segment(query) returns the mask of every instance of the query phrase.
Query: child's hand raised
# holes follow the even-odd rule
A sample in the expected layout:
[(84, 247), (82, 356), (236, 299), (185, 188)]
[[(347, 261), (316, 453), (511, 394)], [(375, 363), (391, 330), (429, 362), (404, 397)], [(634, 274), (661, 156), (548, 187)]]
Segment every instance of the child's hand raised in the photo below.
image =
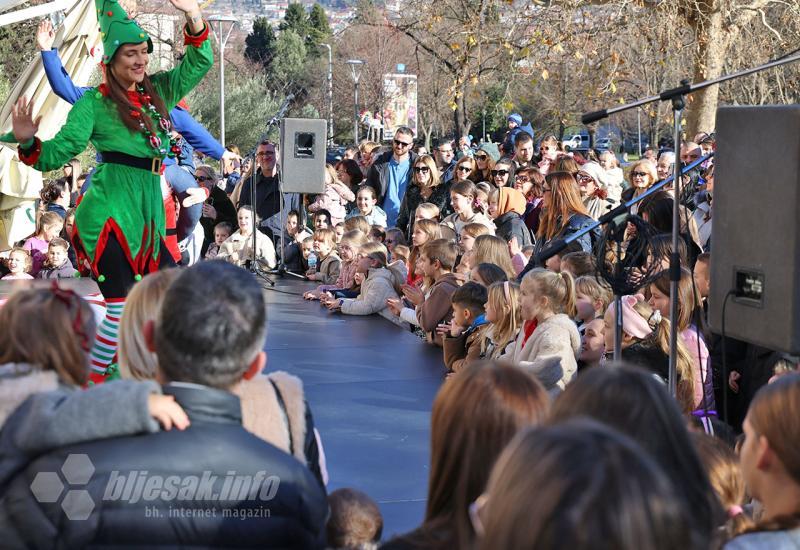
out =
[(400, 299), (390, 299), (392, 298), (386, 300), (387, 308), (396, 316), (400, 316), (400, 312), (404, 308)]
[(403, 293), (406, 298), (410, 302), (415, 306), (417, 306), (424, 302), (424, 293), (418, 288), (412, 285), (405, 284), (401, 288)]
[(456, 323), (455, 319), (452, 319), (449, 324), (445, 323), (439, 324), (436, 329), (436, 333), (443, 336), (448, 335), (455, 338), (459, 336), (464, 330), (461, 326)]
[(164, 430), (171, 430), (173, 426), (180, 430), (186, 429), (190, 424), (189, 419), (185, 412), (179, 404), (175, 402), (174, 397), (170, 395), (150, 394), (148, 397), (148, 409), (150, 416), (157, 420)]

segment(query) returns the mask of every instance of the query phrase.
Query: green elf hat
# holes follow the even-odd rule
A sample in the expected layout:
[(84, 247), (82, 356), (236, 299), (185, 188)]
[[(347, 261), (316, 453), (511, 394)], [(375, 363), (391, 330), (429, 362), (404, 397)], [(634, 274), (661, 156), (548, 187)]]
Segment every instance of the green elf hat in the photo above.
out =
[(149, 54), (153, 51), (153, 45), (149, 36), (126, 12), (117, 0), (95, 0), (97, 14), (104, 50), (103, 63), (108, 64), (119, 47), (124, 44), (137, 44), (147, 41)]

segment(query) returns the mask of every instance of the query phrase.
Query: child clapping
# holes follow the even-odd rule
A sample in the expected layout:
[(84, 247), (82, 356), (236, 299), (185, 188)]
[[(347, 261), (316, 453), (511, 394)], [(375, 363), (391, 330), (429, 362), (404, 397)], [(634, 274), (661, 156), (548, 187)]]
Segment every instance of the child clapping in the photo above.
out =
[(480, 329), (486, 322), (484, 311), (484, 305), (487, 300), (487, 288), (478, 283), (469, 281), (455, 291), (452, 296), (453, 317), (449, 325), (445, 324), (439, 325), (437, 331), (443, 338), (443, 348), (444, 362), (449, 374), (459, 371), (470, 362), (480, 358), (481, 350), (482, 333)]

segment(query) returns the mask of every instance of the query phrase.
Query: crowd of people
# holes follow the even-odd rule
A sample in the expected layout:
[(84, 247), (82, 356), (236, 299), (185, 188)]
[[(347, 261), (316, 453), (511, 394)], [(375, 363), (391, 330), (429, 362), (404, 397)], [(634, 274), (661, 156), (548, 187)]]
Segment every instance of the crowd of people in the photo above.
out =
[[(554, 135), (537, 139), (518, 113), (509, 115), (507, 136), (500, 144), (441, 138), (430, 155), (406, 126), (395, 129), (388, 147), (366, 140), (326, 167), (324, 190), (313, 196), (281, 192), (277, 145), (266, 139), (244, 160), (235, 146), (223, 147), (194, 121), (181, 98), (210, 68), (209, 30), (195, 0), (171, 0), (186, 16), (186, 57), (174, 71), (146, 76), (148, 37), (113, 0), (96, 0), (105, 44), (105, 82), (96, 90), (74, 86), (59, 63), (50, 23), (41, 24), (36, 37), (53, 91), (76, 106), (54, 140), (40, 141), (31, 107), (23, 97), (12, 113), (20, 160), (42, 170), (63, 166), (63, 177), (44, 186), (33, 233), (4, 254), (2, 280), (93, 277), (102, 295), (82, 296), (57, 284), (14, 292), (0, 308), (0, 521), (4, 548), (42, 548), (109, 544), (297, 548), (638, 548), (800, 548), (800, 423), (800, 376), (792, 357), (711, 333), (706, 322), (712, 255), (713, 159), (680, 177), (680, 194), (671, 183), (637, 203), (615, 249), (601, 253), (602, 231), (594, 221), (620, 203), (641, 197), (655, 185), (714, 150), (714, 134), (700, 133), (676, 151), (648, 148), (636, 162), (622, 163), (612, 151), (571, 152)], [(441, 352), (443, 383), (432, 408), (429, 486), (424, 521), (412, 532), (385, 538), (380, 510), (368, 495), (354, 488), (326, 493), (328, 478), (323, 442), (299, 378), (268, 368), (264, 347), (267, 310), (259, 283), (243, 268), (256, 266), (290, 271), (309, 281), (302, 298), (318, 301), (324, 315), (380, 315)], [(93, 471), (85, 491), (94, 504), (81, 521), (64, 521), (55, 500), (33, 490), (41, 472), (55, 472), (71, 455), (91, 456)], [(609, 285), (596, 273), (608, 264), (633, 259), (644, 283), (614, 303)], [(210, 474), (203, 499), (192, 491), (134, 493), (152, 485), (148, 473), (170, 479)], [(676, 203), (681, 212), (678, 296), (673, 296), (664, 257)], [(85, 173), (75, 158), (89, 140), (101, 151), (96, 169)], [(676, 394), (668, 393), (670, 353), (676, 354)], [(580, 235), (556, 255), (546, 255), (549, 243)], [(673, 323), (680, 333), (676, 349), (669, 348)], [(615, 318), (623, 318), (621, 341), (615, 340)], [(670, 299), (677, 299), (677, 318), (671, 318)]]
[[(727, 338), (727, 357), (722, 357), (722, 338), (709, 332), (705, 323), (711, 249), (709, 226), (714, 179), (711, 160), (678, 200), (684, 209), (677, 319), (670, 319), (670, 283), (666, 270), (634, 294), (622, 297), (622, 364), (613, 363), (615, 306), (608, 285), (596, 276), (598, 235), (591, 232), (551, 258), (539, 258), (548, 242), (581, 231), (620, 200), (634, 198), (704, 153), (699, 144), (687, 143), (679, 156), (667, 150), (620, 167), (613, 153), (570, 154), (552, 136), (540, 140), (537, 156), (530, 134), (517, 131), (513, 146), (484, 144), (456, 156), (452, 141), (440, 140), (431, 157), (415, 147), (411, 130), (400, 128), (387, 152), (368, 142), (326, 170), (325, 192), (314, 197), (280, 195), (274, 143), (260, 143), (253, 167), (223, 169), (222, 178), (209, 164), (195, 167), (195, 180), (207, 193), (200, 220), (202, 252), (182, 255), (189, 269), (157, 271), (135, 284), (119, 320), (119, 343), (106, 382), (91, 388), (88, 366), (96, 319), (81, 296), (59, 288), (17, 291), (0, 310), (0, 392), (3, 398), (0, 469), (0, 523), (19, 547), (46, 546), (50, 536), (158, 542), (219, 541), (310, 548), (490, 548), (796, 548), (800, 541), (800, 466), (793, 442), (800, 436), (793, 412), (800, 408), (800, 376), (786, 356)], [(429, 491), (424, 521), (416, 530), (382, 541), (382, 519), (375, 501), (358, 489), (341, 489), (326, 496), (327, 472), (322, 442), (299, 379), (282, 372), (266, 373), (263, 346), (266, 309), (257, 280), (241, 268), (251, 261), (284, 266), (314, 283), (303, 296), (340, 315), (380, 315), (419, 336), (420, 344), (441, 347), (444, 382), (433, 404)], [(169, 521), (143, 533), (107, 502), (93, 512), (96, 521), (60, 528), (18, 522), (32, 502), (29, 477), (73, 453), (91, 450), (97, 477), (109, 481), (113, 470), (146, 469), (155, 456), (171, 455), (165, 471), (186, 474), (198, 469), (196, 447), (209, 436), (238, 453), (235, 461), (206, 451), (202, 470), (249, 472), (266, 462), (286, 481), (270, 522), (236, 530), (224, 523)], [(9, 255), (6, 278), (73, 276), (69, 222), (72, 188), (64, 178), (45, 187), (36, 232)], [(637, 214), (662, 235), (671, 231), (672, 190), (669, 186), (636, 205)], [(670, 323), (678, 323), (677, 395), (667, 392)], [(642, 244), (632, 224), (624, 236), (623, 254)], [(45, 347), (32, 341), (42, 333), (58, 335)], [(250, 181), (256, 181), (256, 205), (250, 205)], [(727, 360), (731, 378), (722, 380), (722, 361)], [(241, 498), (233, 506), (252, 509), (253, 503)], [(127, 503), (126, 514), (143, 512)], [(75, 424), (76, 414), (91, 421)]]

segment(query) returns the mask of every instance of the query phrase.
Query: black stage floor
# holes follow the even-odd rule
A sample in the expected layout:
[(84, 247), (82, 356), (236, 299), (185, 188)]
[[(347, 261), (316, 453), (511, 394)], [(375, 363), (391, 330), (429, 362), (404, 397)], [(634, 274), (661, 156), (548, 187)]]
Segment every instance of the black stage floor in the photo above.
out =
[[(301, 297), (266, 290), (269, 326), (265, 349), (268, 354), (267, 371), (284, 370), (301, 378), (324, 445), (330, 477), (328, 492), (345, 486), (362, 490), (378, 502), (384, 517), (384, 539), (419, 526), (424, 515), (429, 467), (430, 414), (432, 402), (444, 378), (441, 350), (425, 344), (412, 334), (376, 315), (365, 317), (331, 314), (316, 302), (305, 302)], [(313, 287), (309, 282), (278, 280), (277, 290), (299, 293)]]

